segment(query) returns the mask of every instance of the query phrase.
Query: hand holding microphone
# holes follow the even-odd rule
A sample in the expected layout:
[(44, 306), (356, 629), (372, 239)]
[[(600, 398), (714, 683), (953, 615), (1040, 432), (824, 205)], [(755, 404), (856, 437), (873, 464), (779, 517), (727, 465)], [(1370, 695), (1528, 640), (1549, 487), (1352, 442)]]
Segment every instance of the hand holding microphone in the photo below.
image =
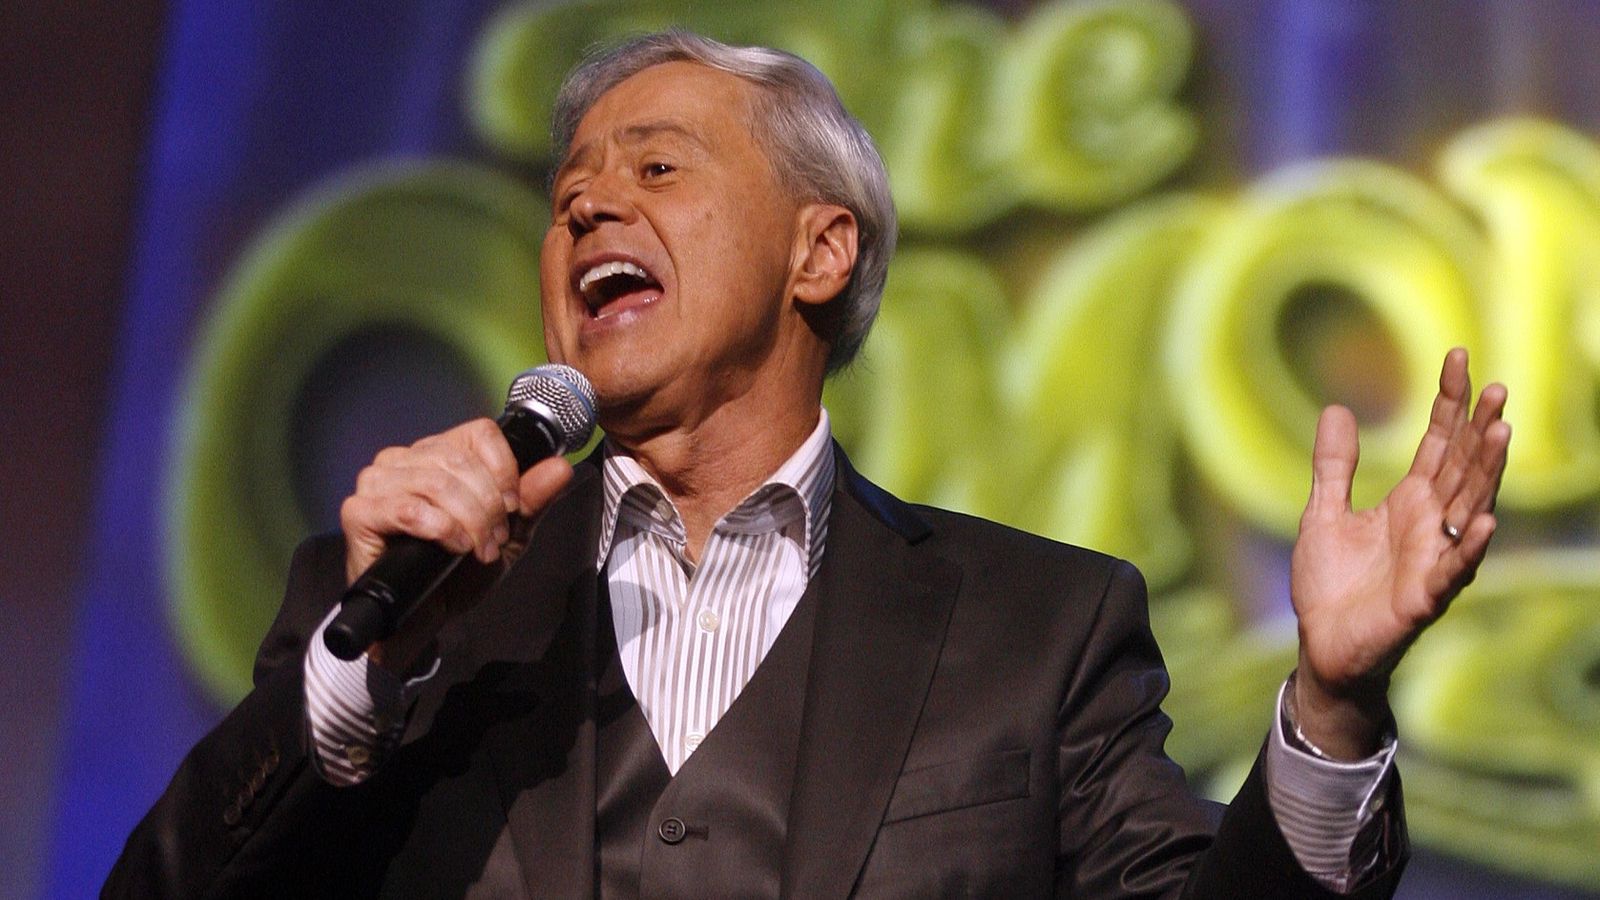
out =
[(346, 571), (351, 584), (342, 601), (342, 608), (323, 636), (334, 656), (352, 660), (372, 646), (375, 661), (400, 669), (440, 625), (451, 597), (424, 603), (469, 553), (484, 565), (498, 561), (512, 532), (513, 516), (535, 517), (568, 482), (572, 469), (560, 456), (586, 444), (595, 424), (593, 390), (581, 374), (566, 366), (544, 365), (521, 374), (511, 384), (505, 410), (498, 420), (478, 419), (405, 447), (386, 448), (358, 477), (356, 490), (340, 508), (347, 547)]

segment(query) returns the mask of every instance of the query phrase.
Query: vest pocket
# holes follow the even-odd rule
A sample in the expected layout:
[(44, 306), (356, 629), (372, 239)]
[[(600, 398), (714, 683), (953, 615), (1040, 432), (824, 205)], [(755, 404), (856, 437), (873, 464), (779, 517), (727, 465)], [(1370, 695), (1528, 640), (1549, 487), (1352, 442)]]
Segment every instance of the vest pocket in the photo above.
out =
[(1016, 749), (926, 766), (904, 772), (898, 779), (884, 818), (884, 824), (927, 815), (1028, 796), (1029, 751)]

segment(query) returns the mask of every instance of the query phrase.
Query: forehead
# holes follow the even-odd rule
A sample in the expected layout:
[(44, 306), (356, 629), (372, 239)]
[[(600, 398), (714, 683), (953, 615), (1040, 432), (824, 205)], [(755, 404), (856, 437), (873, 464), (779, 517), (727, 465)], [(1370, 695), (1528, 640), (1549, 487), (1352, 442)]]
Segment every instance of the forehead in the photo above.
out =
[(610, 139), (636, 139), (653, 133), (684, 133), (708, 141), (725, 129), (748, 132), (754, 85), (737, 76), (693, 62), (674, 61), (650, 66), (634, 74), (604, 92), (586, 112), (576, 128), (567, 158), (571, 159), (593, 142)]

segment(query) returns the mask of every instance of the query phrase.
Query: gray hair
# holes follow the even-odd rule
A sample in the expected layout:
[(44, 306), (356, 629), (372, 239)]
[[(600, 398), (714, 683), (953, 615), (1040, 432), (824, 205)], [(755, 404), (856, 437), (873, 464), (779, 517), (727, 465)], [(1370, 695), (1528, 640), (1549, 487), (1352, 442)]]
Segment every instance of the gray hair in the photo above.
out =
[(735, 47), (689, 32), (674, 30), (638, 37), (613, 48), (592, 54), (569, 74), (559, 90), (552, 113), (552, 143), (558, 159), (566, 157), (580, 120), (605, 92), (650, 66), (675, 61), (694, 62), (737, 76), (760, 87), (752, 112), (758, 123), (754, 134), (782, 183), (802, 199), (837, 204), (851, 210), (858, 227), (857, 259), (848, 284), (830, 304), (836, 310), (826, 371), (835, 372), (855, 358), (877, 314), (897, 236), (896, 215), (883, 162), (867, 131), (844, 107), (831, 82), (814, 65), (790, 53), (764, 47)]

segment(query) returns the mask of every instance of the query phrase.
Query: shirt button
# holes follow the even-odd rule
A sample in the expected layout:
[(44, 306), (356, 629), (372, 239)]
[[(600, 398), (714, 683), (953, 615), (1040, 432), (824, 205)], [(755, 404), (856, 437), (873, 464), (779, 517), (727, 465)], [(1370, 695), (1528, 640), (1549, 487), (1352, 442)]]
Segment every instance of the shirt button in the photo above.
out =
[(658, 828), (658, 833), (661, 840), (670, 845), (679, 844), (684, 838), (687, 830), (684, 822), (676, 817), (669, 817), (661, 822)]
[(703, 742), (704, 735), (698, 732), (690, 732), (685, 739), (685, 745), (690, 752), (694, 751)]
[(673, 508), (669, 500), (665, 498), (660, 498), (653, 509), (656, 516), (663, 520), (670, 520), (672, 516), (672, 512)]
[(697, 623), (701, 631), (709, 634), (716, 632), (720, 624), (720, 617), (713, 609), (702, 609), (697, 616)]

